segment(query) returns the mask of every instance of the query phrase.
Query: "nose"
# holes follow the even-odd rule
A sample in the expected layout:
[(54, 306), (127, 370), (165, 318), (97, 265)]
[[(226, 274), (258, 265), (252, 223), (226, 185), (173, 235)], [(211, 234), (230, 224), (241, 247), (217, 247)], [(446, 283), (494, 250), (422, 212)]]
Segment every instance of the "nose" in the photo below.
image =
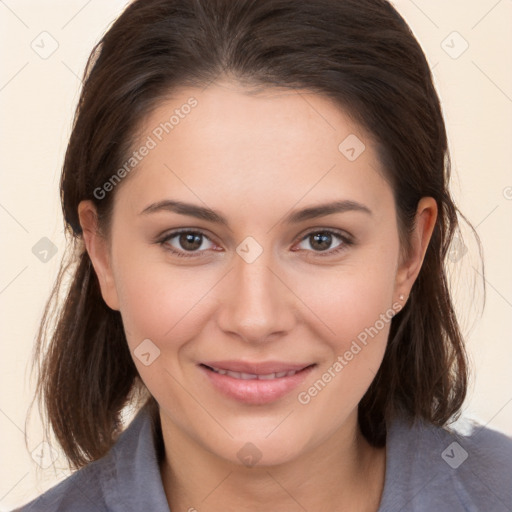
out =
[(262, 343), (279, 336), (283, 336), (291, 330), (296, 320), (295, 315), (297, 310), (296, 299), (286, 278), (285, 272), (277, 268), (270, 251), (265, 251), (254, 261), (248, 262), (236, 253), (234, 257), (234, 267), (227, 277), (220, 292), (218, 316), (218, 325), (224, 332), (250, 343)]

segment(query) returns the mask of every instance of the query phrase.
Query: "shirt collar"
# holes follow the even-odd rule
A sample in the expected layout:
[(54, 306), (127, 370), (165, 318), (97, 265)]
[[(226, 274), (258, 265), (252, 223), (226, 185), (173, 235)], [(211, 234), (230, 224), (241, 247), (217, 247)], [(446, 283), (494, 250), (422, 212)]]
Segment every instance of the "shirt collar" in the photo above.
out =
[(109, 458), (111, 463), (104, 466), (102, 478), (105, 500), (108, 510), (115, 512), (125, 512), (129, 510), (149, 510), (161, 512), (170, 512), (163, 485), (160, 472), (160, 464), (163, 454), (163, 448), (160, 423), (156, 402), (150, 401), (142, 407), (114, 445)]

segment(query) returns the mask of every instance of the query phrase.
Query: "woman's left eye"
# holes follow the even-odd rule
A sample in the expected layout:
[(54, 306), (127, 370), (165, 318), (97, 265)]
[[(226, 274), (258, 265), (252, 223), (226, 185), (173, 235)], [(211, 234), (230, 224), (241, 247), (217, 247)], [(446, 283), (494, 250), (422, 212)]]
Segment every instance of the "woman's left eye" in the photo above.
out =
[[(316, 230), (310, 232), (301, 239), (301, 243), (307, 242), (313, 248), (312, 252), (317, 253), (318, 256), (331, 256), (340, 252), (348, 248), (354, 242), (348, 236), (331, 230)], [(336, 238), (340, 240), (339, 244), (333, 248), (329, 247), (333, 244), (333, 238)]]
[[(199, 231), (185, 230), (168, 233), (164, 238), (158, 241), (165, 249), (180, 257), (197, 257), (202, 255), (206, 250), (211, 249), (214, 245), (206, 234)], [(318, 229), (308, 233), (299, 240), (300, 244), (306, 242), (311, 246), (312, 250), (300, 248), (309, 252), (313, 252), (320, 256), (328, 256), (339, 253), (344, 250), (353, 243), (349, 236), (330, 230), (326, 230)], [(340, 241), (337, 246), (331, 248), (332, 242), (336, 238)], [(209, 247), (205, 246), (205, 241), (207, 241), (212, 245)]]

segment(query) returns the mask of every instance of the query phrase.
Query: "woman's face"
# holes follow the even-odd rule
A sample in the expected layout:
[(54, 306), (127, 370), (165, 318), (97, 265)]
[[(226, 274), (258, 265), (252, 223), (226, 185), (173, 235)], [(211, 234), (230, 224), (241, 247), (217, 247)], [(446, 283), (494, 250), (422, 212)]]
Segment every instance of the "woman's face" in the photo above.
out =
[[(401, 264), (394, 201), (371, 140), (328, 99), (311, 93), (272, 89), (253, 95), (231, 83), (215, 83), (206, 89), (184, 88), (150, 114), (124, 172), (95, 194), (115, 193), (110, 247), (88, 245), (108, 306), (121, 312), (131, 354), (143, 380), (160, 405), (163, 424), (207, 451), (235, 463), (279, 464), (300, 456), (335, 434), (350, 436), (348, 426), (353, 429), (358, 404), (379, 369), (386, 345), (392, 315), (400, 309), (399, 294), (407, 295), (421, 264), (422, 253), (409, 265)], [(238, 373), (215, 372), (205, 366)], [(337, 207), (321, 209), (336, 202)]]

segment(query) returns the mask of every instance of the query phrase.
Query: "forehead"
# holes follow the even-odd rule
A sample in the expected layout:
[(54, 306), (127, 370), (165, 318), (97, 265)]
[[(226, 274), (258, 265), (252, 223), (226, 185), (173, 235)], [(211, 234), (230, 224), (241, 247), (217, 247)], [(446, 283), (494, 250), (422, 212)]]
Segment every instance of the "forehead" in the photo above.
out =
[(240, 199), (240, 206), (261, 202), (291, 206), (303, 198), (312, 200), (330, 194), (329, 199), (342, 197), (363, 202), (378, 203), (383, 199), (383, 188), (388, 188), (371, 138), (340, 108), (330, 99), (308, 91), (272, 88), (261, 89), (256, 93), (230, 82), (213, 83), (205, 89), (185, 88), (175, 90), (171, 96), (160, 102), (144, 120), (134, 150), (149, 146), (127, 182), (126, 193), (131, 195), (131, 203), (141, 207), (149, 202), (178, 196), (183, 200), (198, 199), (219, 205), (219, 198)]

